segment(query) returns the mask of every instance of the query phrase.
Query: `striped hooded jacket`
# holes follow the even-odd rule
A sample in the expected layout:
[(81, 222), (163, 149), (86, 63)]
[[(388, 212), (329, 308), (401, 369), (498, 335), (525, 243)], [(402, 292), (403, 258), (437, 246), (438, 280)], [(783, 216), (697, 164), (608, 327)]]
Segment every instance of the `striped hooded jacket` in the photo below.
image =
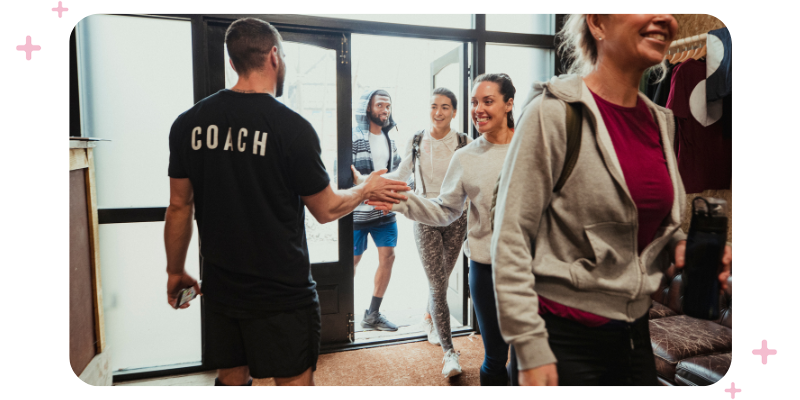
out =
[[(365, 91), (360, 98), (354, 108), (356, 125), (352, 129), (352, 155), (353, 165), (364, 177), (377, 169), (388, 168), (389, 172), (396, 170), (400, 164), (401, 159), (394, 140), (390, 136), (389, 131), (396, 126), (393, 115), (389, 115), (389, 125), (382, 129), (389, 143), (390, 153), (390, 166), (374, 166), (370, 148), (369, 135), (370, 123), (366, 111), (372, 97), (376, 90)], [(395, 213), (391, 212), (384, 216), (382, 212), (369, 205), (361, 204), (353, 211), (354, 230), (363, 229), (387, 223), (395, 222)]]

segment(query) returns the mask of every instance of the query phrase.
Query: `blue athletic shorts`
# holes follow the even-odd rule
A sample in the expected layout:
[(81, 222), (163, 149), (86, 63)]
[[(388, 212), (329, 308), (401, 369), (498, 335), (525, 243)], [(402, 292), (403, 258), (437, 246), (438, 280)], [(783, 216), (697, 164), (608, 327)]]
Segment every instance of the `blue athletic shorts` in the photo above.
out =
[(367, 237), (369, 233), (372, 237), (376, 247), (396, 247), (398, 235), (397, 222), (393, 222), (358, 230), (354, 230), (354, 256), (360, 256), (365, 252), (368, 246)]

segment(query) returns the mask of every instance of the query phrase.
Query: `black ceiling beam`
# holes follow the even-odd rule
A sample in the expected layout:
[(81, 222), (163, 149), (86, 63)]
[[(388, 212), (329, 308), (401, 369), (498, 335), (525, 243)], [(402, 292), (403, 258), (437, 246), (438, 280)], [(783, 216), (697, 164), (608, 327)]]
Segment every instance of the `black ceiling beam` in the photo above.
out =
[[(286, 30), (300, 32), (312, 30), (316, 32), (347, 33), (382, 35), (440, 40), (445, 40), (495, 43), (517, 45), (542, 48), (554, 48), (554, 35), (544, 35), (485, 31), (485, 14), (477, 20), (483, 20), (483, 29), (459, 29), (355, 20), (288, 14), (203, 14), (203, 20), (209, 23), (229, 23), (241, 18), (250, 17), (263, 19), (275, 25), (279, 30)], [(156, 16), (178, 18), (193, 18), (194, 14), (165, 14)]]

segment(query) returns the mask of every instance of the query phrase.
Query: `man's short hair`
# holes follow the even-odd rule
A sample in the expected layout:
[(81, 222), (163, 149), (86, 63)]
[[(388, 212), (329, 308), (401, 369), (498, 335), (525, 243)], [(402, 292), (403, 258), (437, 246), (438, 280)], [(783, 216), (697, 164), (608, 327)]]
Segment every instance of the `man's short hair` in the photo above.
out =
[(233, 22), (228, 28), (225, 35), (225, 42), (229, 55), (239, 76), (246, 76), (251, 72), (262, 68), (266, 57), (275, 45), (280, 50), (280, 43), (282, 39), (278, 31), (268, 22), (254, 18), (243, 18)]

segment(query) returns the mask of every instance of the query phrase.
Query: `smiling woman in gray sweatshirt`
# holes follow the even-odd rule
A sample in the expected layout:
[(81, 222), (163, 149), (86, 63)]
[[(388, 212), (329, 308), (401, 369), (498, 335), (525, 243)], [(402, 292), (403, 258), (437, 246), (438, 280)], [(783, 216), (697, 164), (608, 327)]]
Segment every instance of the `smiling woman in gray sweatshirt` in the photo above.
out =
[(504, 74), (489, 74), (476, 77), (472, 98), (471, 114), (473, 122), (482, 136), (454, 153), (437, 198), (427, 199), (407, 192), (408, 199), (396, 205), (377, 206), (376, 209), (389, 210), (402, 213), (411, 220), (434, 226), (446, 226), (457, 220), (462, 214), (465, 204), (469, 200), (467, 232), (465, 251), (470, 260), (469, 281), (471, 295), (483, 340), (485, 357), (480, 373), (481, 386), (508, 385), (508, 375), (505, 367), (508, 357), (508, 345), (504, 342), (499, 329), (491, 275), (491, 261), (490, 248), (492, 232), (490, 212), (494, 188), (512, 139), (514, 123), (511, 112), (515, 90), (510, 78)]
[[(524, 109), (499, 181), (494, 230), (491, 248), (499, 322), (504, 339), (513, 345), (518, 362), (520, 384), (549, 385), (654, 385), (658, 383), (648, 321), (651, 294), (658, 289), (663, 272), (674, 258), (676, 267), (682, 267), (686, 235), (679, 229), (686, 198), (673, 149), (675, 126), (672, 112), (653, 103), (637, 89), (639, 80), (646, 68), (659, 64), (677, 32), (677, 21), (669, 14), (604, 15), (571, 14), (559, 36), (579, 54), (575, 72), (588, 72), (554, 77), (549, 82), (536, 84)], [(567, 149), (567, 102), (581, 110), (579, 155), (567, 182), (557, 191), (553, 191), (565, 165)]]

